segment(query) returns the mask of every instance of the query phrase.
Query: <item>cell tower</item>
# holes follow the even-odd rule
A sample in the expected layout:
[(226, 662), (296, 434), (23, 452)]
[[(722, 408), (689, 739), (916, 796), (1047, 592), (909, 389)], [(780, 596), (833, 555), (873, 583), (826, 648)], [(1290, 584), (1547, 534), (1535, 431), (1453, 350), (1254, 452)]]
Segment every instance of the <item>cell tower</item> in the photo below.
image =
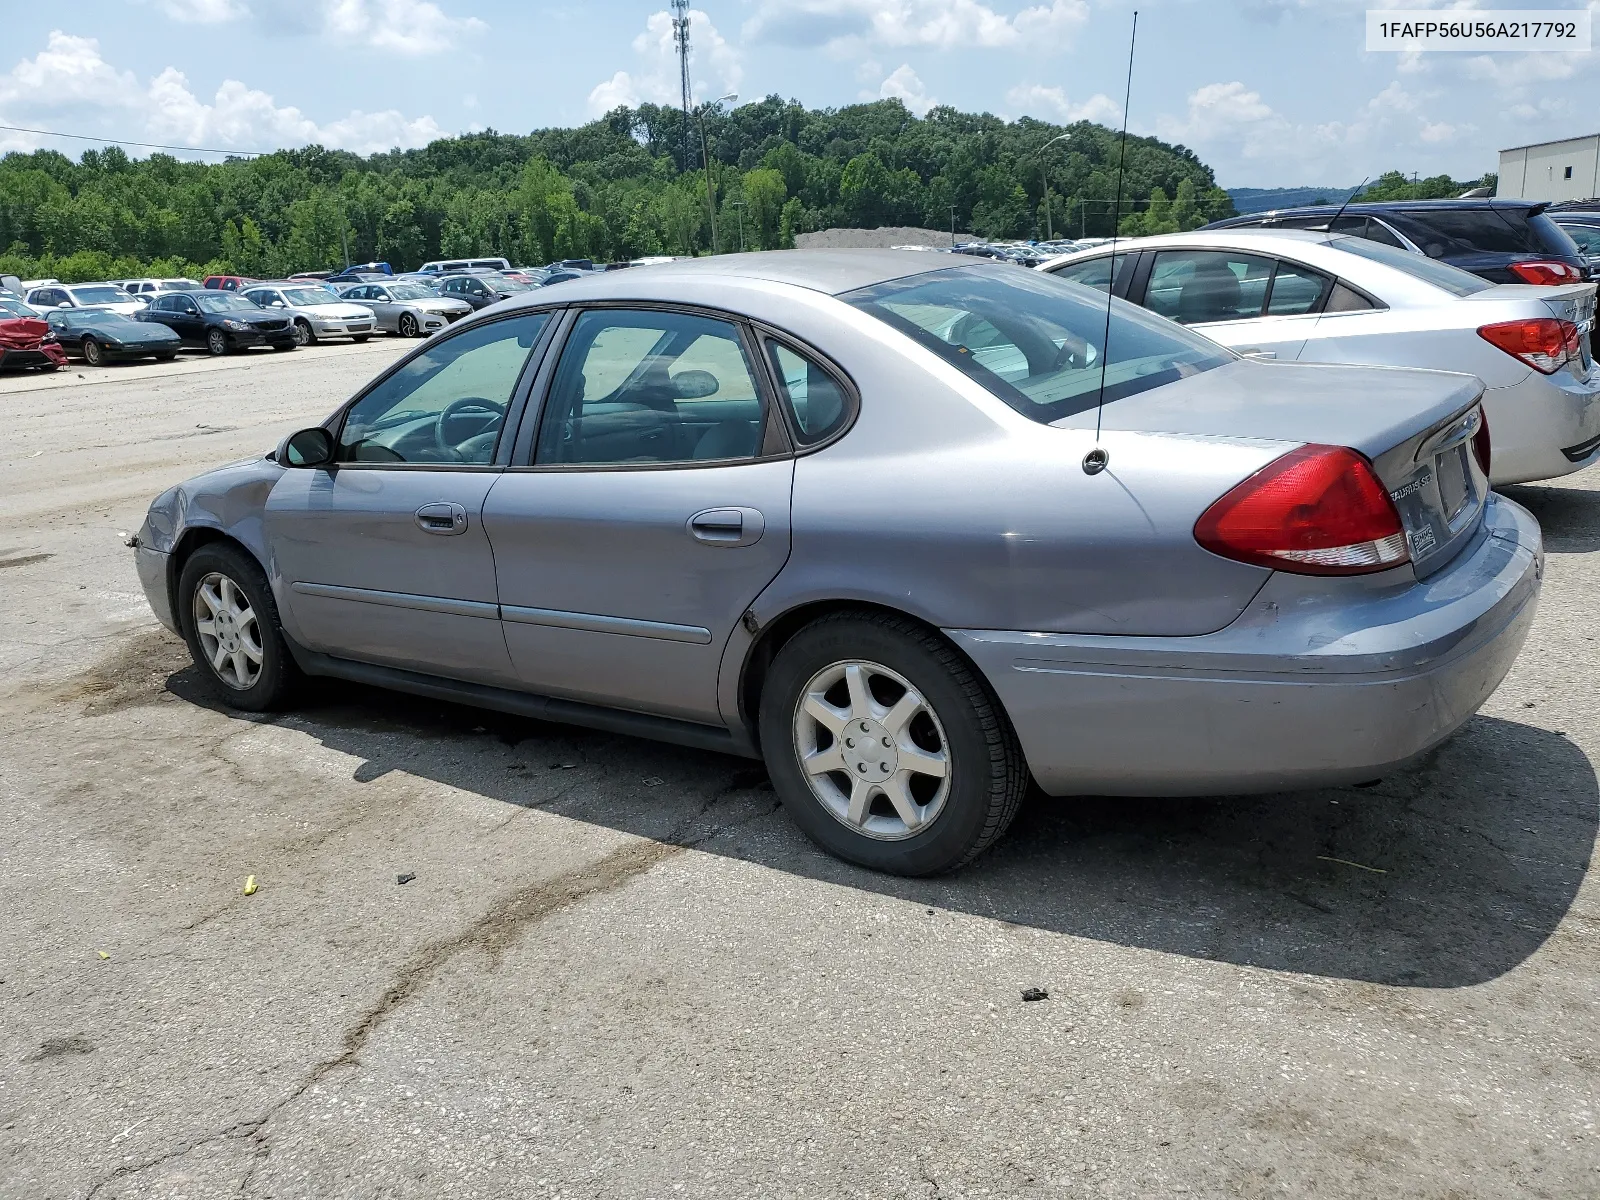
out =
[(674, 44), (680, 61), (681, 98), (684, 121), (684, 140), (682, 170), (689, 171), (694, 160), (690, 118), (692, 99), (690, 72), (690, 27), (689, 0), (671, 0)]

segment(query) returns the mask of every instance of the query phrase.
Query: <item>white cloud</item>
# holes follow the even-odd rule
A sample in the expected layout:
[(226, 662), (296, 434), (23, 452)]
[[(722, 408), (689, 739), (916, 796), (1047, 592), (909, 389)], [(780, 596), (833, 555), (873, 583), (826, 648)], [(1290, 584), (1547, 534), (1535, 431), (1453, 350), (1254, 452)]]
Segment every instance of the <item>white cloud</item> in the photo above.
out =
[[(587, 104), (592, 115), (599, 116), (622, 104), (632, 108), (645, 101), (661, 104), (677, 104), (681, 99), (681, 82), (670, 13), (664, 10), (650, 15), (644, 30), (632, 41), (632, 49), (640, 61), (637, 71), (619, 70), (591, 90)], [(730, 92), (737, 92), (744, 76), (740, 51), (725, 38), (702, 10), (690, 9), (690, 73), (694, 100), (701, 101)]]
[(1006, 98), (1008, 105), (1020, 114), (1063, 123), (1090, 121), (1114, 127), (1121, 123), (1121, 105), (1103, 93), (1097, 93), (1081, 103), (1071, 103), (1063, 88), (1032, 84), (1019, 84), (1008, 91)]
[[(183, 74), (170, 66), (142, 86), (132, 72), (118, 71), (102, 57), (98, 41), (53, 31), (44, 50), (0, 76), (0, 107), (11, 124), (47, 126), (51, 118), (67, 112), (92, 126), (95, 117), (114, 117), (114, 133), (141, 140), (225, 149), (264, 150), (315, 143), (364, 154), (423, 145), (445, 133), (429, 115), (409, 119), (396, 110), (352, 113), (322, 125), (294, 106), (278, 106), (273, 96), (236, 80), (225, 80), (209, 104), (196, 97)], [(8, 138), (3, 149), (33, 149), (46, 140), (29, 134)]]
[(343, 44), (365, 46), (390, 53), (417, 57), (451, 50), (469, 36), (482, 33), (489, 27), (477, 17), (454, 18), (446, 14), (433, 0), (155, 0), (162, 12), (175, 21), (196, 24), (214, 24), (251, 17), (275, 23), (279, 29), (301, 30)]
[(1088, 22), (1088, 0), (1051, 0), (1051, 4), (1024, 7), (1010, 17), (977, 0), (765, 0), (743, 29), (746, 39), (800, 47), (822, 47), (839, 56), (855, 55), (870, 47), (899, 48), (1010, 48), (1045, 50), (1060, 48)]
[[(925, 86), (909, 64), (902, 64), (884, 79), (875, 99), (899, 98), (910, 111), (919, 116), (923, 115), (938, 102), (927, 93)], [(874, 99), (869, 92), (862, 99)]]

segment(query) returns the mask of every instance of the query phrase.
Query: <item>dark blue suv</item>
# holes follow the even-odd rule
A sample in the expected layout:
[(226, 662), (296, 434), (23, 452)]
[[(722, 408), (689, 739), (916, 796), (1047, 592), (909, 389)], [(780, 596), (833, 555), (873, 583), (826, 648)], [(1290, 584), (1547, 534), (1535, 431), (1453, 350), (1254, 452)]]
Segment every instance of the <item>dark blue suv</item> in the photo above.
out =
[(1588, 261), (1570, 236), (1546, 214), (1546, 202), (1506, 199), (1441, 199), (1435, 200), (1351, 203), (1342, 210), (1332, 205), (1273, 210), (1214, 222), (1204, 228), (1327, 228), (1332, 219), (1332, 230), (1397, 246), (1438, 259), (1496, 283), (1566, 284), (1590, 279)]

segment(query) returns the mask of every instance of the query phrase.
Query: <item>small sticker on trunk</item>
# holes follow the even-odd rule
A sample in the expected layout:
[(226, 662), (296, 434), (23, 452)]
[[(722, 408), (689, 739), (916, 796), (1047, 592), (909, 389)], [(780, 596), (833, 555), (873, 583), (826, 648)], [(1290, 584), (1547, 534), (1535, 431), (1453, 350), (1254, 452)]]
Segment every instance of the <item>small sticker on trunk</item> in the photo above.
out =
[(1420, 558), (1436, 545), (1436, 537), (1431, 527), (1425, 526), (1419, 530), (1415, 530), (1408, 533), (1413, 558)]

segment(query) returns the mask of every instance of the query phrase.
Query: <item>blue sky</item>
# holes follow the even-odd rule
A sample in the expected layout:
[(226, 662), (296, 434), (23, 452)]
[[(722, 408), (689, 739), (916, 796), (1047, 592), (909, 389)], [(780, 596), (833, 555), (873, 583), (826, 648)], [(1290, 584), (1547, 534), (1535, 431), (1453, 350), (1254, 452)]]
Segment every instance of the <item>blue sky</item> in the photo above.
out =
[[(519, 0), (78, 0), (63, 4), (5, 2), (6, 42), (0, 48), (0, 124), (204, 147), (262, 150), (317, 141), (366, 153), (484, 126), (511, 132), (581, 122), (617, 103), (675, 102), (678, 87), (664, 0)], [(1226, 186), (1339, 185), (1391, 168), (1472, 178), (1494, 169), (1500, 147), (1600, 131), (1600, 78), (1594, 54), (1369, 54), (1363, 49), (1365, 4), (1341, 0), (1141, 0), (1130, 127), (1194, 147)], [(918, 112), (933, 103), (1041, 119), (1119, 121), (1132, 0), (694, 0), (695, 90), (704, 99), (737, 90), (742, 102), (774, 92), (819, 108), (895, 94)], [(83, 144), (0, 130), (0, 151), (50, 145), (76, 154)]]

